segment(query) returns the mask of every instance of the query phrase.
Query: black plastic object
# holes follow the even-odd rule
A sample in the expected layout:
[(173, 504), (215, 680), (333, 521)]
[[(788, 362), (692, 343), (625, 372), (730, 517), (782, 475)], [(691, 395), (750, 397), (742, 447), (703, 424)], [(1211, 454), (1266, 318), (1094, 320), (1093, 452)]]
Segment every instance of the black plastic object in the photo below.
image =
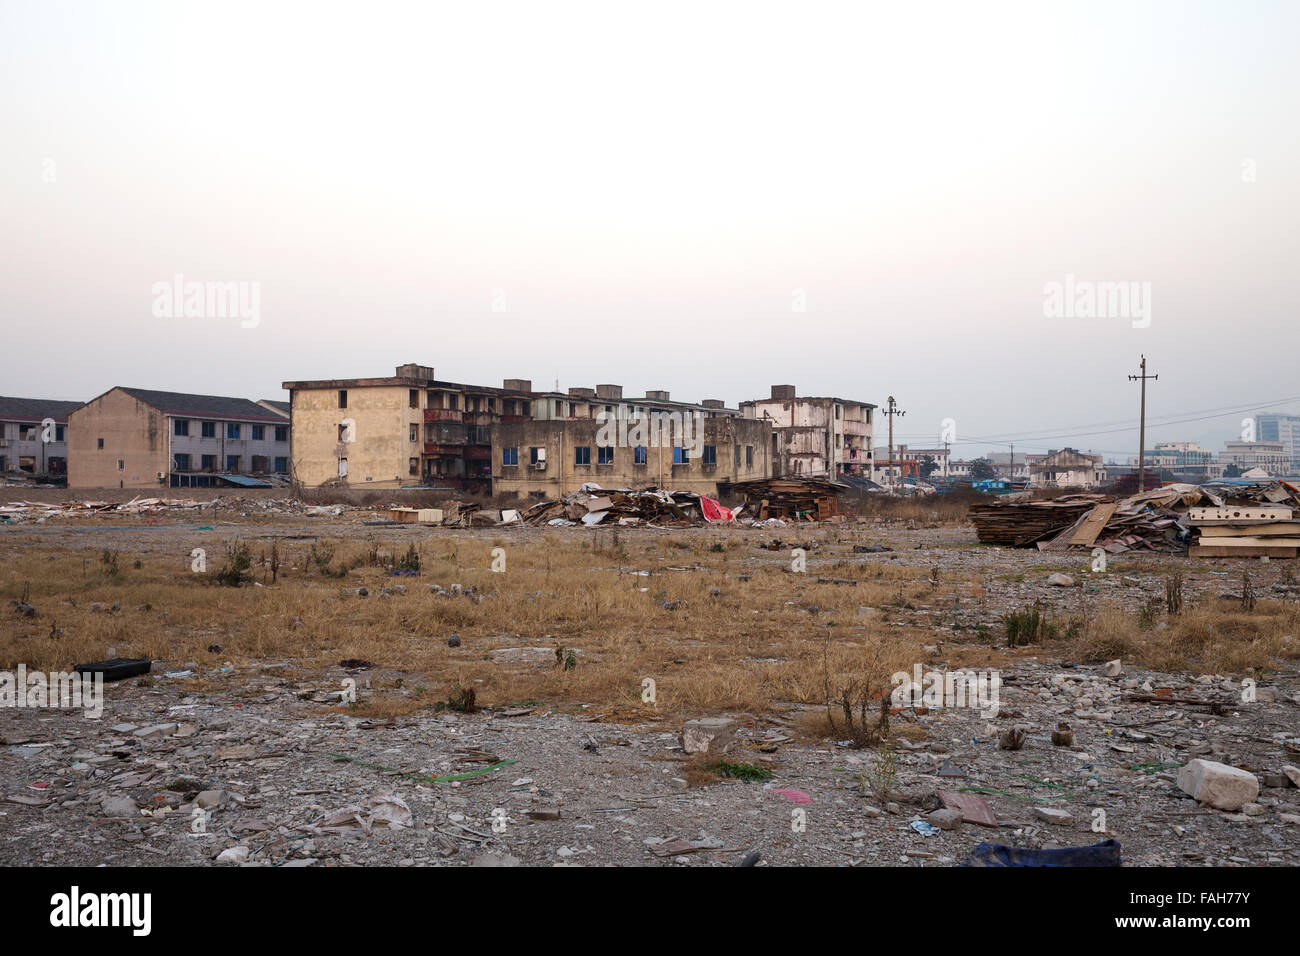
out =
[(1121, 867), (1121, 844), (1112, 839), (1089, 846), (1051, 849), (1033, 849), (1013, 847), (998, 844), (980, 843), (964, 866), (979, 867)]
[(152, 662), (148, 659), (132, 659), (114, 658), (114, 659), (86, 664), (76, 665), (75, 670), (79, 673), (88, 674), (102, 673), (104, 682), (110, 682), (141, 675), (150, 672)]

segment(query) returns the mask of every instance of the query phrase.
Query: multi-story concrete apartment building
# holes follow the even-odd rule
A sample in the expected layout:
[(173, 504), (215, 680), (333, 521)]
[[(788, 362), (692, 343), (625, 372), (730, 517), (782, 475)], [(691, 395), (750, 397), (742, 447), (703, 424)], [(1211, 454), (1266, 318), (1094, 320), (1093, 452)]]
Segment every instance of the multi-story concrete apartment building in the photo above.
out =
[(68, 414), (80, 406), (81, 402), (7, 397), (0, 397), (0, 476), (8, 473), (59, 480), (66, 478), (68, 449), (67, 440)]
[(797, 396), (794, 385), (773, 385), (769, 398), (742, 402), (739, 409), (744, 417), (767, 422), (773, 429), (771, 457), (775, 474), (822, 476), (837, 479), (846, 475), (873, 476), (873, 412), (876, 406), (871, 403), (832, 397)]
[(247, 399), (116, 387), (84, 404), (69, 415), (69, 486), (81, 488), (143, 488), (262, 484), (252, 476), (289, 475), (290, 421), (283, 413)]
[(375, 487), (436, 486), (486, 494), (491, 488), (491, 429), (496, 423), (532, 419), (535, 401), (530, 380), (506, 379), (500, 388), (437, 380), (433, 367), (405, 363), (387, 377), (284, 382), (283, 387), (289, 391), (293, 425), (292, 471), (295, 479), (308, 487), (327, 485)]
[(653, 390), (640, 397), (625, 397), (619, 384), (537, 394), (534, 420), (504, 421), (494, 427), (492, 436), (493, 492), (524, 497), (552, 498), (573, 491), (590, 481), (607, 488), (664, 488), (717, 496), (719, 484), (771, 476), (771, 428), (765, 423), (742, 417), (738, 409), (728, 409), (721, 400), (709, 399), (697, 404), (671, 400), (669, 391)]

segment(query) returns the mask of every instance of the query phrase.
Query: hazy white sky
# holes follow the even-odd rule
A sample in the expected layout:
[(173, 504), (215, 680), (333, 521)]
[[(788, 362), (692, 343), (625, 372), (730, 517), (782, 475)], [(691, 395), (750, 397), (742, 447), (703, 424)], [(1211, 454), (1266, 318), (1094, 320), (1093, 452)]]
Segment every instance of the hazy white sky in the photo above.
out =
[[(1168, 420), (1298, 395), (1296, 313), (1300, 219), (1300, 3), (1282, 3), (710, 4), (69, 3), (0, 1), (0, 301), (6, 334), (0, 394), (85, 400), (115, 385), (277, 398), (282, 380), (388, 374), (403, 361), (434, 365), (440, 378), (488, 385), (519, 376), (541, 387), (622, 383), (630, 395), (661, 387), (686, 400), (764, 397), (773, 382), (882, 404), (892, 392), (908, 412), (897, 431), (913, 445), (935, 443), (941, 418), (956, 418), (959, 438), (1016, 437), (1017, 451), (1065, 445), (1121, 454), (1136, 450), (1136, 432), (1053, 437), (1134, 422), (1138, 387), (1126, 380), (1144, 351), (1160, 379), (1149, 389), (1149, 415)], [(1150, 326), (1119, 318), (1045, 318), (1044, 285), (1075, 279), (1151, 283)], [(156, 317), (152, 287), (180, 273), (187, 281), (259, 283), (260, 319)], [(1192, 438), (1219, 447), (1243, 415), (1149, 429), (1148, 440)], [(968, 455), (997, 447), (979, 440), (956, 450)]]

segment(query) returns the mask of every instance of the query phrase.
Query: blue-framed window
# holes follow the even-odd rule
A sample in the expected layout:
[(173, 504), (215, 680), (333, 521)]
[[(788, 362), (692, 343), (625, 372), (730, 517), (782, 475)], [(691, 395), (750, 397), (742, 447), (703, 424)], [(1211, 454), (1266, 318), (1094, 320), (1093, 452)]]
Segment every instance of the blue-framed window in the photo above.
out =
[(237, 423), (227, 423), (226, 428), (226, 439), (240, 439), (241, 426)]
[(264, 436), (264, 426), (258, 425), (252, 425), (252, 440), (263, 440)]
[(603, 465), (614, 464), (614, 446), (597, 446), (598, 456), (597, 463)]
[(575, 449), (575, 457), (574, 461), (575, 465), (591, 465), (590, 446), (577, 446)]
[(201, 438), (215, 438), (216, 432), (216, 422), (206, 421), (201, 422)]
[(508, 447), (502, 449), (502, 462), (503, 466), (518, 466), (518, 447)]
[(673, 464), (678, 465), (689, 464), (689, 455), (685, 446), (674, 446), (673, 451)]
[(645, 446), (636, 446), (634, 449), (634, 464), (639, 465), (645, 465), (647, 462), (647, 450)]
[(706, 444), (703, 448), (703, 465), (716, 465), (716, 446)]

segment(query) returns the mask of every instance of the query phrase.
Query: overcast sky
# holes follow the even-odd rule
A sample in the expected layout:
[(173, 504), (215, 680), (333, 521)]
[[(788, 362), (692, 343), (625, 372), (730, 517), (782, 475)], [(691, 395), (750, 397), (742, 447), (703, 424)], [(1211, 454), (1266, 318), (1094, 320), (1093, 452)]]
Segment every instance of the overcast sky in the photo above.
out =
[[(985, 438), (1017, 439), (1017, 452), (1067, 445), (1121, 455), (1135, 452), (1139, 354), (1160, 377), (1147, 392), (1151, 420), (1202, 419), (1148, 429), (1148, 441), (1194, 439), (1218, 449), (1257, 403), (1300, 396), (1295, 302), (1300, 291), (1300, 3), (1281, 3), (769, 4), (512, 4), (0, 2), (0, 289), (5, 331), (0, 394), (82, 400), (119, 385), (279, 399), (283, 380), (389, 374), (404, 361), (433, 365), (444, 380), (499, 385), (504, 377), (532, 378), (535, 388), (617, 382), (631, 395), (660, 387), (685, 400), (762, 398), (774, 383), (881, 404), (893, 393), (907, 412), (896, 432), (913, 446), (937, 443), (941, 418), (955, 418), (962, 456), (995, 449)], [(1049, 283), (1149, 282), (1149, 315), (1046, 316)], [(186, 282), (241, 282), (259, 295), (257, 320), (166, 313), (157, 287), (181, 274)]]

